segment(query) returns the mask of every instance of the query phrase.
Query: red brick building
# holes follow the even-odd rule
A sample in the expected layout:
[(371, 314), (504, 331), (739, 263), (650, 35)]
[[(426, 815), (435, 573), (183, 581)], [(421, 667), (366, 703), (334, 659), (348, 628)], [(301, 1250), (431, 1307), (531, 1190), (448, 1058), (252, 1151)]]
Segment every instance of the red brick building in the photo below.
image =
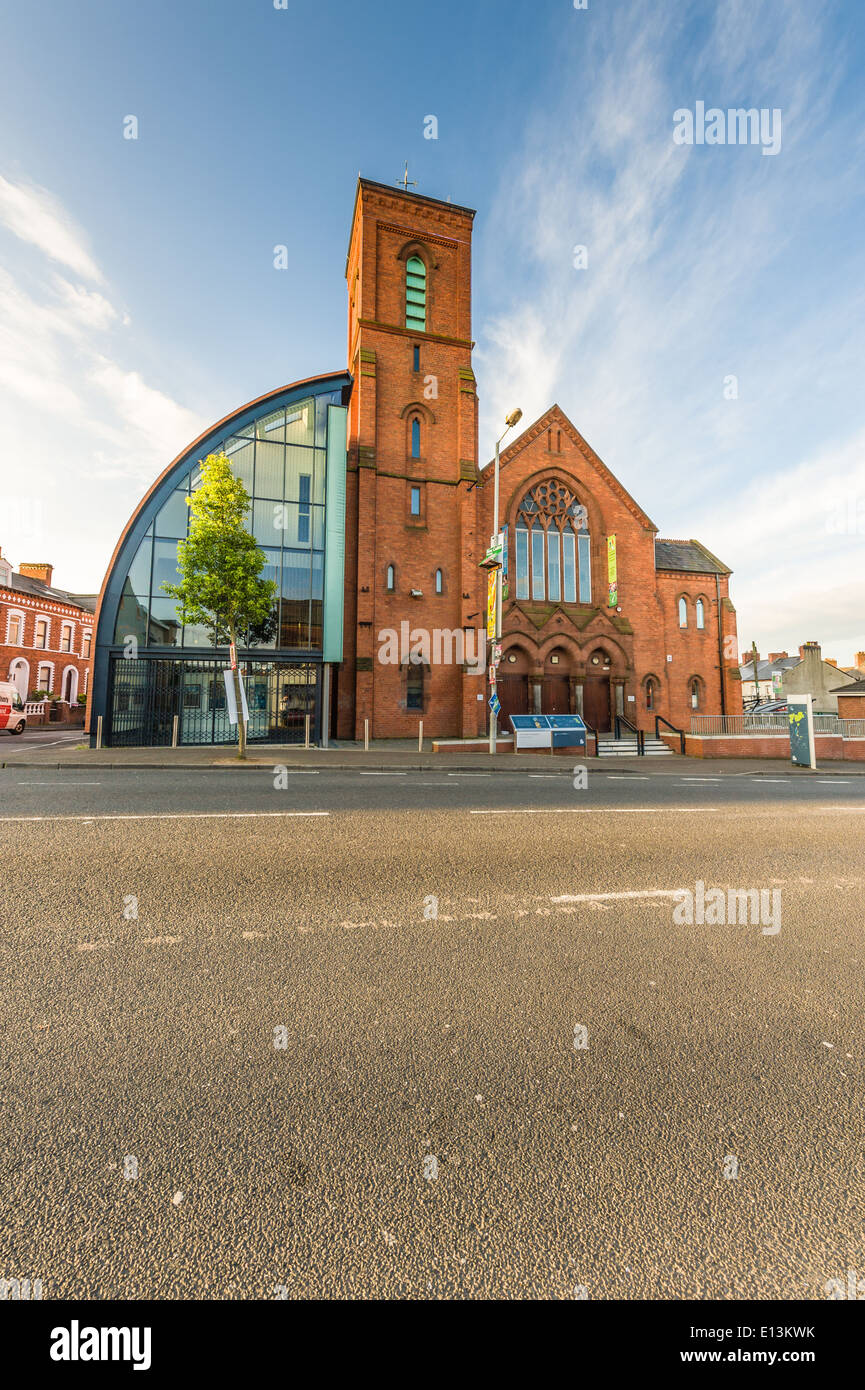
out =
[[(476, 385), (471, 363), (471, 210), (362, 179), (358, 185), (346, 267), (349, 305), (348, 361), (353, 380), (349, 409), (344, 658), (336, 676), (332, 733), (345, 738), (361, 738), (367, 717), (372, 737), (412, 736), (421, 717), (428, 736), (476, 736), (487, 727), (486, 674), (450, 658), (461, 634), (467, 654), (485, 621), (486, 572), (478, 567), (492, 533), (492, 469), (478, 470)], [(555, 404), (502, 453), (500, 507), (508, 538), (507, 596), (503, 604), (499, 694), (505, 715), (520, 712), (582, 712), (593, 727), (608, 731), (617, 712), (644, 729), (653, 729), (656, 714), (687, 730), (692, 712), (741, 713), (735, 610), (729, 598), (729, 569), (696, 540), (659, 540), (656, 527)], [(435, 633), (452, 637), (435, 650)], [(393, 633), (403, 637), (393, 658)]]
[(0, 680), (14, 682), (25, 702), (37, 690), (45, 690), (74, 706), (79, 695), (87, 694), (89, 685), (96, 596), (74, 594), (52, 586), (53, 568), (50, 564), (21, 564), (17, 573), (0, 552)]

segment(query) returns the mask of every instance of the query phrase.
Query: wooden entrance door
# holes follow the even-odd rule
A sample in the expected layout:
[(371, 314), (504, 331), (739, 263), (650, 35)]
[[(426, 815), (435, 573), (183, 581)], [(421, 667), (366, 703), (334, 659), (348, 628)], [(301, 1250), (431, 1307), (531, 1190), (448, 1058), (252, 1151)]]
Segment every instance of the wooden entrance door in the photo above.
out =
[(608, 733), (612, 728), (609, 678), (587, 676), (584, 686), (584, 716), (587, 723), (600, 733)]
[(567, 676), (544, 676), (542, 686), (541, 710), (545, 714), (570, 714), (570, 683)]
[(497, 686), (497, 692), (501, 705), (501, 711), (499, 715), (499, 728), (505, 732), (510, 732), (508, 716), (529, 713), (528, 698), (528, 675), (499, 675)]

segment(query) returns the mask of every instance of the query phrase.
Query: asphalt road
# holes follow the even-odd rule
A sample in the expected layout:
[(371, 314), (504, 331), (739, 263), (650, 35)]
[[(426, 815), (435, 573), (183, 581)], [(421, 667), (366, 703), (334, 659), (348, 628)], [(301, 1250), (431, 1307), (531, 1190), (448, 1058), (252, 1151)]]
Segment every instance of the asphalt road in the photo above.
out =
[[(863, 1139), (864, 800), (857, 780), (731, 778), (711, 785), (653, 773), (649, 782), (598, 772), (578, 791), (569, 777), (295, 775), (277, 792), (267, 771), (94, 773), (5, 769), (0, 785), (3, 1144), (0, 1148), (0, 1276), (43, 1280), (44, 1297), (149, 1298), (395, 1297), (400, 1298), (824, 1298), (826, 1281), (865, 1268)], [(677, 925), (671, 893), (709, 887), (780, 890), (780, 930), (769, 935), (761, 924)]]

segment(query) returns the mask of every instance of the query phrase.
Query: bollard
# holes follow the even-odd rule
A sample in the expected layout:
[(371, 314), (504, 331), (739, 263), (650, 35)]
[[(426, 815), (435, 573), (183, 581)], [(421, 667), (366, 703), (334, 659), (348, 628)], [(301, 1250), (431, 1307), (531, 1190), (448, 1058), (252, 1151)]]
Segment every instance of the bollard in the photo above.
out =
[(419, 720), (418, 750), (421, 754), (423, 750), (423, 720)]
[(305, 749), (310, 749), (310, 724), (311, 716), (306, 713), (305, 720)]
[(364, 719), (364, 747), (365, 751), (369, 751), (369, 719)]
[(172, 748), (177, 748), (178, 744), (179, 715), (173, 715), (172, 738)]
[(102, 730), (103, 716), (100, 714), (97, 718), (96, 749), (101, 749), (102, 745)]

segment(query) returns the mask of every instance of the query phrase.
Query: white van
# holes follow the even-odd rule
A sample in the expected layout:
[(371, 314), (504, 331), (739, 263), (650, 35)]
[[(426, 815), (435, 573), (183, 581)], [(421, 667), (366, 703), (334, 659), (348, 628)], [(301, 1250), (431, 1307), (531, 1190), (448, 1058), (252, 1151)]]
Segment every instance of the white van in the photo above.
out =
[(26, 726), (26, 718), (24, 712), (24, 704), (16, 685), (9, 682), (0, 682), (0, 730), (6, 730), (13, 734), (22, 734)]

